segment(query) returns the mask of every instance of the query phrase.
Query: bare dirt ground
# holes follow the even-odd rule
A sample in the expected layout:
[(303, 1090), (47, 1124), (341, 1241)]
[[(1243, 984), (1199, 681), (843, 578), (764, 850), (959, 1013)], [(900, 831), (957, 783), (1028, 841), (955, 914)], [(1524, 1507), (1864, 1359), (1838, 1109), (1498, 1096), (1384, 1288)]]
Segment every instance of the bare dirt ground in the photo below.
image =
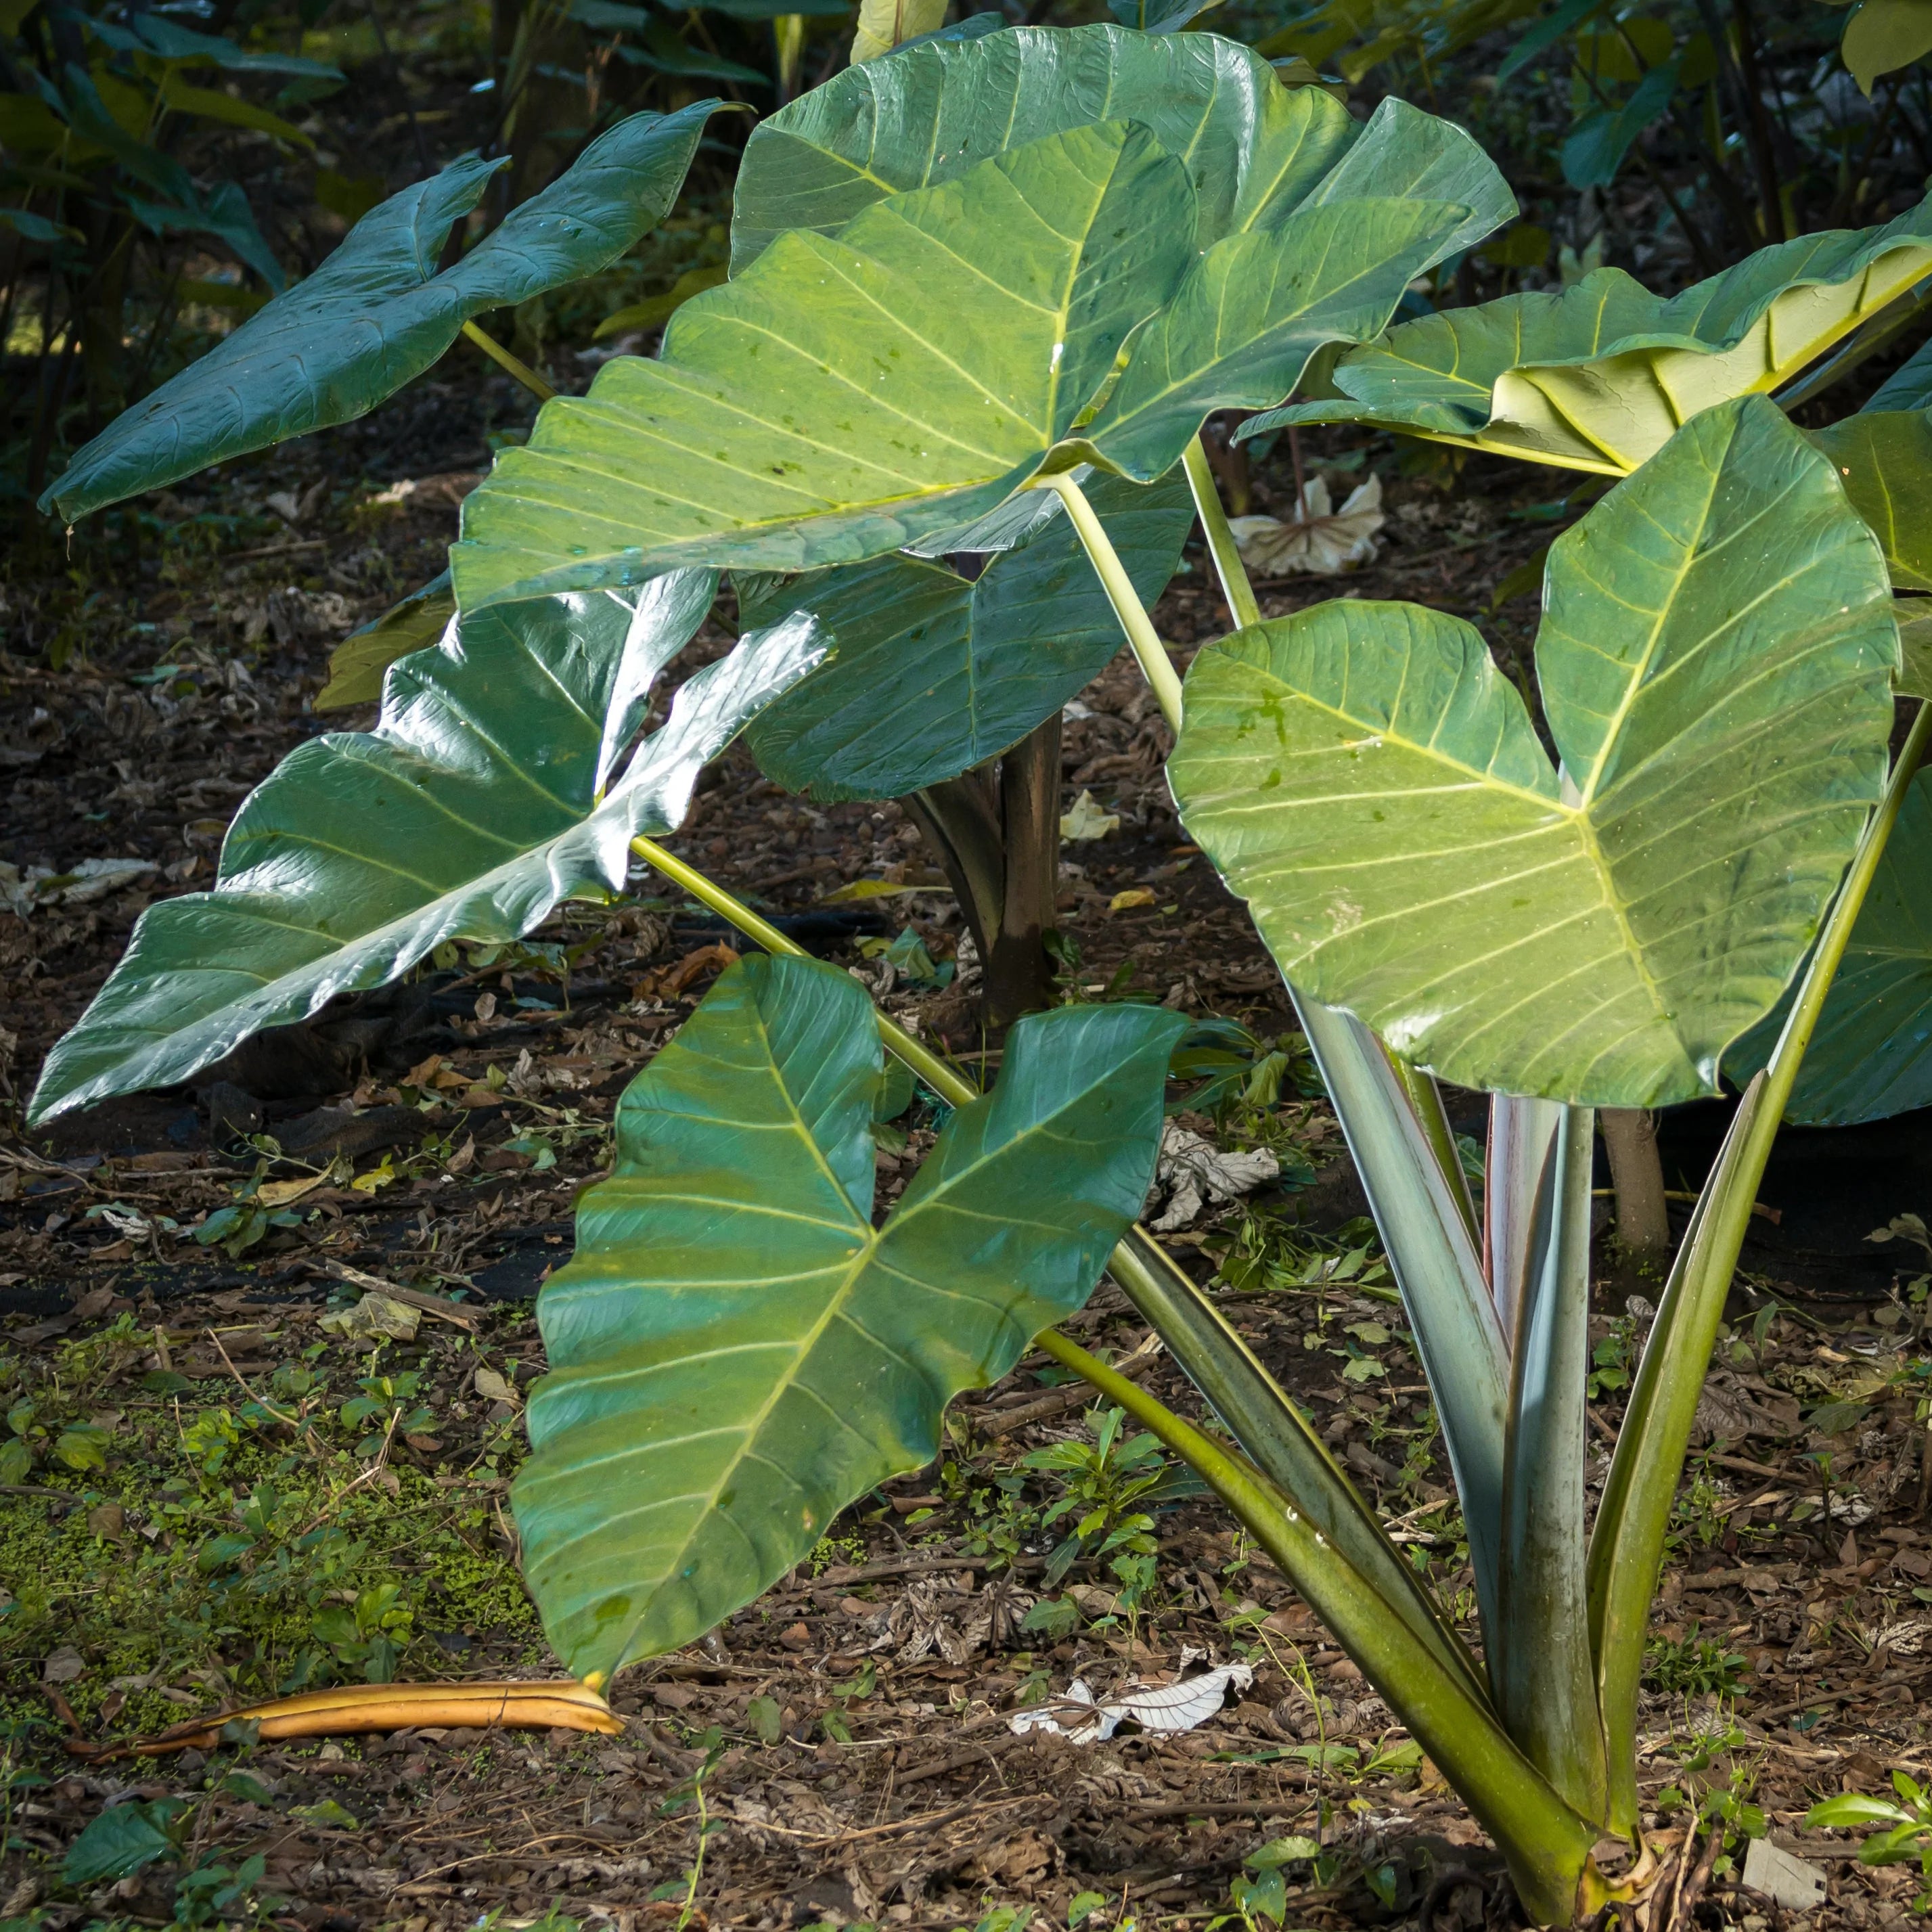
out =
[[(377, 422), (322, 435), (161, 498), (137, 552), (22, 561), (6, 585), (0, 680), (0, 1036), (8, 1109), (0, 1144), (0, 1707), (8, 1783), (0, 1921), (51, 1928), (258, 1917), (307, 1927), (612, 1924), (1148, 1927), (1213, 1921), (1256, 1849), (1285, 1840), (1282, 1908), (1292, 1925), (1502, 1923), (1510, 1910), (1480, 1830), (1281, 1578), (1172, 1472), (1147, 1499), (1151, 1550), (1048, 1576), (1066, 1497), (1113, 1509), (1130, 1473), (1104, 1424), (1040, 1356), (954, 1411), (945, 1458), (862, 1501), (785, 1583), (694, 1647), (620, 1679), (622, 1737), (449, 1730), (95, 1761), (71, 1753), (282, 1690), (338, 1681), (554, 1675), (517, 1576), (506, 1493), (521, 1450), (521, 1390), (543, 1367), (531, 1298), (571, 1249), (572, 1198), (606, 1160), (614, 1100), (729, 962), (728, 933), (642, 874), (620, 908), (578, 908), (511, 953), (466, 954), (173, 1091), (114, 1102), (27, 1136), (20, 1111), (46, 1049), (98, 988), (144, 904), (209, 883), (222, 829), (246, 791), (305, 736), (374, 718), (313, 712), (332, 644), (435, 571), (495, 427), (526, 418), (513, 392), (430, 379)], [(1665, 1847), (1696, 1826), (1703, 1857), (1645, 1925), (1888, 1924), (1910, 1907), (1913, 1874), (1857, 1865), (1855, 1840), (1801, 1828), (1815, 1797), (1929, 1769), (1918, 1698), (1932, 1689), (1922, 1241), (1864, 1236), (1927, 1203), (1910, 1122), (1863, 1139), (1792, 1141), (1768, 1178), (1680, 1504), (1646, 1697), (1645, 1799)], [(1168, 1235), (1390, 1516), (1444, 1600), (1470, 1620), (1469, 1572), (1427, 1396), (1332, 1119), (1295, 1063), (1278, 1105), (1178, 1118), (1229, 1150), (1274, 1155), (1276, 1180), (1187, 1217)], [(1144, 994), (1275, 1039), (1292, 1021), (1262, 948), (1179, 828), (1160, 776), (1164, 727), (1124, 657), (1069, 712), (1063, 779), (1120, 820), (1108, 836), (1067, 846), (1060, 903), (1069, 998)], [(906, 982), (858, 946), (910, 925), (943, 965), (960, 923), (896, 806), (802, 806), (734, 752), (712, 776), (676, 849), (769, 911), (800, 915), (864, 877), (909, 890), (820, 920), (811, 942), (988, 1072), (969, 988)], [(1488, 591), (1551, 534), (1549, 516), (1478, 469), (1444, 488), (1390, 474), (1383, 556), (1349, 580), (1276, 586), (1270, 611), (1334, 594), (1418, 597), (1474, 617), (1520, 670), (1534, 598), (1488, 610)], [(1198, 1729), (1079, 1744), (1010, 1720), (1081, 1679), (1096, 1696), (1232, 1662), (1252, 1672)], [(1593, 1420), (1607, 1442), (1657, 1286), (1619, 1265), (1604, 1244)], [(166, 1847), (127, 1879), (67, 1882), (69, 1847), (106, 1807), (133, 1805)], [(1106, 1285), (1070, 1328), (1185, 1409), (1189, 1391)], [(1828, 1874), (1828, 1903), (1798, 1916), (1738, 1886), (1746, 1841), (1766, 1832)], [(1183, 651), (1226, 621), (1196, 556), (1156, 615)], [(413, 1334), (341, 1333), (372, 1282), (416, 1292)], [(1673, 1187), (1698, 1184), (1721, 1109), (1689, 1112), (1666, 1136)], [(916, 1108), (880, 1162), (882, 1200), (902, 1187), (930, 1125)], [(1360, 454), (1310, 443), (1346, 488)]]

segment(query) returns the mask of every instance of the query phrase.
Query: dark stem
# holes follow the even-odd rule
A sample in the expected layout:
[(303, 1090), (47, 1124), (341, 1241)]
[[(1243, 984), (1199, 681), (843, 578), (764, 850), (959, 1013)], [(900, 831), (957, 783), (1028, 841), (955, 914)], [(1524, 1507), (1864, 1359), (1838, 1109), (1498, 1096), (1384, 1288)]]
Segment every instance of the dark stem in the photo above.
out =
[(947, 875), (973, 934), (982, 962), (989, 962), (999, 934), (1005, 899), (1005, 862), (997, 802), (991, 773), (983, 766), (905, 796), (898, 802), (920, 830)]
[(1051, 1005), (1054, 992), (1052, 962), (1045, 948), (1044, 934), (1054, 924), (1058, 888), (1061, 718), (1058, 711), (1002, 757), (1000, 766), (1000, 810), (1005, 863), (1000, 928), (985, 965), (985, 1012), (988, 1026), (1002, 1028), (1024, 1014)]
[(1645, 1258), (1668, 1254), (1671, 1239), (1654, 1115), (1646, 1108), (1603, 1108), (1598, 1115), (1611, 1168), (1618, 1241), (1628, 1252)]

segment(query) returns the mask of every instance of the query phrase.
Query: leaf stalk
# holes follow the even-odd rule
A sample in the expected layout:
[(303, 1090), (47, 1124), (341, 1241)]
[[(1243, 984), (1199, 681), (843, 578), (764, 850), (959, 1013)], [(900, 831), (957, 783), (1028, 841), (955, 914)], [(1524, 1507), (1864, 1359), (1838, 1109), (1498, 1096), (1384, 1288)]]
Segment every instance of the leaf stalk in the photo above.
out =
[(461, 334), (499, 365), (542, 403), (554, 399), (558, 392), (549, 382), (472, 321), (466, 320), (461, 326)]
[(1042, 478), (1038, 487), (1052, 488), (1059, 495), (1171, 730), (1178, 734), (1182, 713), (1182, 691), (1180, 677), (1103, 526), (1078, 484), (1069, 473), (1060, 473)]

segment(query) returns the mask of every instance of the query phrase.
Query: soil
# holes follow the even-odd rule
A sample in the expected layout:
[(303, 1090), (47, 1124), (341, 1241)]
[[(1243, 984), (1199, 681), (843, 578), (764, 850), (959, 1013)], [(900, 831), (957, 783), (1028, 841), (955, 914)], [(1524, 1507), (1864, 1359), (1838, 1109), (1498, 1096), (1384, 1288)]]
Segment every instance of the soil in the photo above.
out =
[[(886, 1485), (842, 1516), (810, 1562), (700, 1644), (618, 1680), (622, 1736), (442, 1730), (100, 1760), (77, 1752), (304, 1682), (555, 1675), (515, 1576), (506, 1493), (520, 1450), (520, 1388), (543, 1367), (531, 1299), (571, 1249), (573, 1198), (605, 1161), (614, 1101), (731, 958), (726, 932), (642, 873), (620, 908), (574, 908), (514, 955), (464, 958), (269, 1040), (188, 1088), (118, 1100), (25, 1136), (20, 1111), (47, 1048), (97, 991), (145, 904), (209, 883), (221, 830), (246, 791), (305, 737), (374, 719), (313, 710), (332, 644), (437, 569), (494, 429), (528, 419), (516, 391), (431, 376), (383, 412), (164, 494), (146, 543), (16, 560), (0, 670), (1, 855), (21, 873), (111, 857), (143, 868), (93, 898), (86, 881), (0, 916), (0, 1036), (9, 1109), (0, 1150), (0, 1382), (32, 1467), (0, 1488), (0, 1711), (10, 1783), (0, 1921), (168, 1923), (185, 1872), (221, 1868), (241, 1888), (227, 1909), (311, 1928), (535, 1924), (963, 1926), (1202, 1924), (1226, 1912), (1249, 1854), (1288, 1836), (1322, 1849), (1282, 1866), (1290, 1924), (1504, 1924), (1513, 1909), (1483, 1834), (1277, 1574), (1180, 1485), (1158, 1504), (1152, 1579), (1137, 1600), (1096, 1561), (1047, 1587), (1057, 1480), (1021, 1458), (1093, 1428), (1042, 1357), (955, 1407), (943, 1463)], [(1675, 1923), (1888, 1924), (1918, 1888), (1910, 1868), (1858, 1865), (1855, 1838), (1803, 1828), (1816, 1797), (1928, 1774), (1932, 1596), (1922, 1240), (1865, 1237), (1925, 1203), (1926, 1124), (1910, 1120), (1856, 1134), (1786, 1136), (1766, 1179), (1680, 1502), (1644, 1708), (1644, 1802), (1666, 1850), (1704, 1813), (1714, 1846), (1677, 1896)], [(1273, 1148), (1282, 1177), (1167, 1237), (1204, 1280), (1224, 1268), (1235, 1319), (1468, 1622), (1471, 1596), (1442, 1444), (1332, 1117), (1292, 1084), (1276, 1108), (1181, 1120), (1227, 1144)], [(1184, 838), (1161, 779), (1166, 729), (1124, 654), (1069, 710), (1064, 803), (1088, 790), (1118, 828), (1066, 848), (1059, 918), (1079, 952), (1070, 997), (1144, 993), (1274, 1039), (1292, 1018), (1246, 918)], [(961, 928), (910, 825), (892, 802), (806, 808), (731, 753), (672, 845), (991, 1073), (998, 1059), (964, 983), (908, 985), (857, 945), (912, 925), (943, 965)], [(1336, 434), (1309, 448), (1342, 488), (1380, 468), (1391, 513), (1382, 557), (1342, 584), (1300, 578), (1264, 590), (1270, 614), (1335, 594), (1416, 597), (1472, 617), (1520, 671), (1534, 604), (1487, 600), (1556, 526), (1516, 471), (1402, 478), (1390, 445)], [(1080, 1678), (1096, 1696), (1231, 1661), (1252, 1672), (1198, 1728), (1080, 1744), (1010, 1719)], [(118, 1882), (64, 1883), (68, 1847), (110, 1804), (174, 1799), (172, 1850)], [(1606, 1232), (1599, 1284), (1598, 1432), (1608, 1441), (1657, 1284), (1618, 1263)], [(1801, 1916), (1740, 1886), (1749, 1828), (1815, 1864), (1829, 1900)], [(362, 1346), (331, 1327), (376, 1282), (443, 1299), (410, 1337)], [(1195, 551), (1156, 618), (1182, 655), (1226, 620)], [(234, 1254), (192, 1233), (260, 1178), (297, 1196)], [(1718, 1104), (1666, 1121), (1669, 1184), (1695, 1188), (1723, 1125)], [(1107, 1285), (1070, 1328), (1118, 1360), (1146, 1336)], [(860, 878), (906, 888), (855, 910), (821, 902)], [(1286, 453), (1255, 478), (1257, 508), (1286, 508)], [(1190, 1392), (1158, 1357), (1147, 1384), (1185, 1410)], [(882, 1198), (902, 1186), (911, 1161), (881, 1153)]]

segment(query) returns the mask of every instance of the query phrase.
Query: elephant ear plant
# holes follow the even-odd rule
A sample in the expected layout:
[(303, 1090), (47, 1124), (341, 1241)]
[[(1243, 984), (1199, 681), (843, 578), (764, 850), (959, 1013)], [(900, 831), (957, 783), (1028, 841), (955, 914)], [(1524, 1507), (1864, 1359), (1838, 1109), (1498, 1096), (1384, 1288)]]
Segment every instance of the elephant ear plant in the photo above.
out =
[[(1757, 1180), (1863, 904), (1906, 918), (1913, 854), (1886, 854), (1925, 740), (1924, 715), (1888, 765), (1900, 644), (1886, 554), (1834, 462), (1745, 380), (1683, 414), (1552, 552), (1537, 657), (1540, 722), (1467, 624), (1420, 607), (1348, 601), (1262, 622), (1197, 436), (1211, 411), (1273, 406), (1379, 343), (1410, 281), (1510, 216), (1508, 190), (1460, 130), (1394, 102), (1364, 123), (1214, 35), (1011, 29), (886, 54), (794, 103), (753, 136), (739, 176), (732, 280), (681, 308), (656, 358), (614, 360), (584, 397), (556, 399), (466, 505), (448, 633), (388, 668), (377, 727), (302, 747), (242, 808), (214, 891), (151, 908), (116, 974), (43, 1070), (34, 1117), (194, 1072), (248, 1034), (410, 970), (444, 938), (528, 932), (562, 896), (612, 894), (639, 857), (765, 950), (729, 971), (620, 1102), (614, 1170), (582, 1198), (576, 1252), (538, 1302), (551, 1370), (529, 1405), (532, 1453), (513, 1491), (529, 1583), (560, 1657), (594, 1691), (628, 1663), (692, 1642), (794, 1566), (850, 1502), (934, 1453), (946, 1402), (1038, 1347), (1103, 1391), (1192, 1466), (1301, 1592), (1496, 1839), (1534, 1919), (1565, 1924), (1644, 1882), (1634, 1732), (1646, 1626), (1691, 1418)], [(1379, 1222), (1447, 1438), (1475, 1570), (1480, 1643), (1468, 1644), (1304, 1418), (1198, 1285), (1132, 1220), (1154, 1164), (1164, 1071), (1185, 1023), (1157, 1008), (1065, 1006), (1018, 1022), (990, 1095), (658, 841), (680, 821), (698, 766), (742, 728), (769, 772), (820, 797), (908, 794), (962, 825), (948, 784), (1036, 734), (1115, 646), (1124, 631), (1178, 736), (1169, 776), (1190, 833), (1244, 899), (1286, 978)], [(1758, 1063), (1672, 1274), (1593, 1524), (1584, 1486), (1592, 1114), (1716, 1093), (1726, 1056)], [(1057, 1333), (1106, 1270), (1160, 1336), (1215, 1418), (1197, 1426)], [(875, 1223), (869, 1121), (884, 1047), (955, 1111), (893, 1212)], [(1146, 610), (1172, 568), (1192, 502), (1239, 628), (1178, 674)], [(1790, 333), (1774, 264), (1700, 335), (1671, 321), (1671, 352), (1777, 363)], [(710, 610), (718, 570), (733, 572), (742, 637), (638, 739), (650, 686)], [(1444, 1118), (1436, 1070), (1492, 1095), (1489, 1180), (1478, 1211)], [(1866, 278), (1834, 313), (1888, 299), (1878, 271), (1917, 231), (1805, 255), (1794, 286)], [(1858, 969), (1867, 1006), (1899, 1012), (1913, 980)], [(1850, 1034), (1831, 1078), (1858, 1075)]]

